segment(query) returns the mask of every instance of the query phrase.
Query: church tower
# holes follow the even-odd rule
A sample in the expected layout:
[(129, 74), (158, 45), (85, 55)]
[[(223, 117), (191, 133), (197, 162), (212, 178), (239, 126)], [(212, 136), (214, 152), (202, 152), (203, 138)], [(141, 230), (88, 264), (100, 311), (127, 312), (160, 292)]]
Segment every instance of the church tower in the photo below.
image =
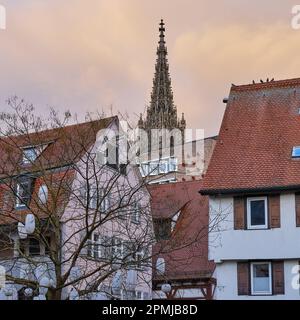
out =
[(147, 131), (148, 132), (152, 129), (179, 129), (183, 132), (186, 127), (186, 123), (183, 113), (180, 121), (177, 116), (177, 108), (174, 104), (171, 84), (171, 80), (169, 72), (169, 66), (167, 58), (167, 49), (165, 41), (165, 29), (163, 20), (161, 20), (159, 30), (159, 40), (157, 50), (157, 57), (156, 61), (150, 105), (147, 109), (146, 119), (143, 119), (142, 114), (140, 116), (138, 127)]

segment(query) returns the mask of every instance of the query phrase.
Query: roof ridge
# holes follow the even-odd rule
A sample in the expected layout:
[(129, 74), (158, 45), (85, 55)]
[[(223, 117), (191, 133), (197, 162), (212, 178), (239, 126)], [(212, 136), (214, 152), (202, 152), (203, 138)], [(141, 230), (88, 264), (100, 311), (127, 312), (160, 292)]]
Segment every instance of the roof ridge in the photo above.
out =
[(285, 87), (293, 85), (300, 85), (300, 77), (298, 78), (286, 79), (266, 82), (260, 83), (245, 84), (241, 85), (236, 85), (232, 84), (231, 89), (233, 91), (258, 90), (268, 88)]

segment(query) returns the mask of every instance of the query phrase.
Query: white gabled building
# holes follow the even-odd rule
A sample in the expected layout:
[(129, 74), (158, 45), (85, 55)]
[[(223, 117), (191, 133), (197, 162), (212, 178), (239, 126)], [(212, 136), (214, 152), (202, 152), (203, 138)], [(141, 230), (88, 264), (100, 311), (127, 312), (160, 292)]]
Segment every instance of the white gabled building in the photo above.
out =
[(300, 233), (300, 146), (300, 78), (291, 80), (273, 81), (250, 85), (232, 86), (216, 146), (201, 191), (202, 195), (209, 195), (209, 209), (210, 219), (218, 222), (218, 227), (209, 234), (209, 256), (216, 264), (214, 276), (217, 280), (216, 299), (300, 299), (300, 294), (298, 282), (300, 254), (299, 243)]

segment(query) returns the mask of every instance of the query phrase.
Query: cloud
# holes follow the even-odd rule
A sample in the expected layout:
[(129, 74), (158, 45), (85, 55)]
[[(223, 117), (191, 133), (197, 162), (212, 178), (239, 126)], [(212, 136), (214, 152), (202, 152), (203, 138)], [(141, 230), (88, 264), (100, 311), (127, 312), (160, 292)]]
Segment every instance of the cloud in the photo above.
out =
[(45, 0), (9, 1), (1, 0), (7, 10), (7, 30), (0, 33), (0, 104), (10, 95), (15, 94), (35, 103), (40, 111), (51, 105), (61, 109), (68, 108), (82, 115), (86, 111), (95, 111), (113, 105), (115, 110), (129, 112), (134, 119), (149, 101), (154, 69), (156, 47), (158, 39), (158, 24), (161, 17), (166, 19), (168, 52), (175, 101), (179, 112), (185, 111), (189, 127), (206, 128), (206, 135), (217, 134), (224, 109), (222, 98), (227, 95), (232, 82), (238, 84), (269, 77), (277, 79), (300, 76), (300, 61), (298, 54), (300, 47), (300, 31), (293, 30), (290, 26), (292, 0), (252, 1), (230, 0), (218, 5), (208, 0), (168, 0), (164, 1), (128, 0)]

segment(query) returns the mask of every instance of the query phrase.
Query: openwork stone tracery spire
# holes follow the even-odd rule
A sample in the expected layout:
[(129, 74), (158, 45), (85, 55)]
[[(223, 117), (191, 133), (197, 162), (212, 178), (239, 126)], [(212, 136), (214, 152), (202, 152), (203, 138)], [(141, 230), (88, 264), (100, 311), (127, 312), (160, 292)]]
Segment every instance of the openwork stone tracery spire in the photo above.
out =
[(178, 119), (176, 106), (174, 105), (170, 74), (169, 73), (169, 67), (167, 57), (167, 49), (165, 41), (165, 29), (163, 20), (161, 20), (159, 30), (159, 40), (157, 50), (157, 57), (156, 61), (150, 105), (147, 109), (147, 115), (144, 121), (141, 114), (138, 124), (139, 127), (148, 131), (152, 129), (172, 129), (177, 128), (183, 131), (187, 125), (183, 114), (181, 120)]

